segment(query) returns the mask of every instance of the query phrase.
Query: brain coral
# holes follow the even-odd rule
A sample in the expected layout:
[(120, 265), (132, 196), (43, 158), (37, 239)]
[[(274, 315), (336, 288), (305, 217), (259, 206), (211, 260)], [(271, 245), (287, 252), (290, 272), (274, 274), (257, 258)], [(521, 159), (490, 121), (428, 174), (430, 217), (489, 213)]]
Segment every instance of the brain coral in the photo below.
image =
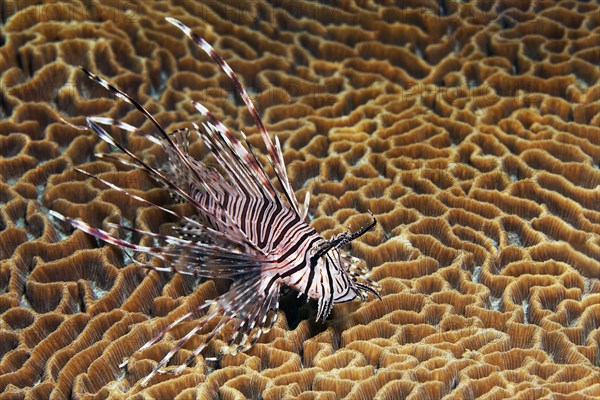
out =
[[(598, 398), (600, 389), (600, 4), (593, 1), (506, 0), (388, 1), (273, 2), (220, 0), (197, 2), (5, 2), (0, 8), (0, 393), (0, 398), (126, 398), (136, 395), (165, 398), (282, 399)], [(75, 165), (160, 204), (171, 205), (171, 198), (144, 175), (94, 157), (95, 152), (110, 150), (93, 135), (60, 124), (59, 117), (80, 125), (88, 115), (110, 116), (149, 129), (140, 114), (85, 78), (78, 65), (101, 74), (138, 99), (170, 130), (200, 121), (189, 100), (200, 100), (232, 129), (243, 129), (260, 149), (260, 138), (228, 79), (213, 63), (163, 19), (175, 16), (213, 43), (249, 88), (269, 130), (281, 138), (291, 180), (300, 199), (310, 191), (312, 225), (327, 237), (367, 222), (370, 209), (381, 223), (352, 246), (353, 254), (366, 260), (382, 287), (383, 301), (337, 305), (328, 323), (314, 323), (314, 310), (287, 296), (277, 326), (248, 352), (213, 363), (201, 357), (180, 376), (158, 376), (147, 389), (136, 384), (195, 322), (184, 323), (156, 345), (134, 355), (126, 372), (117, 366), (171, 320), (224, 291), (228, 283), (143, 271), (116, 249), (51, 221), (48, 209), (84, 219), (93, 226), (121, 222), (156, 232), (169, 226), (169, 216), (143, 206), (73, 171)], [(120, 135), (140, 157), (160, 165), (166, 159), (156, 146), (139, 137)], [(202, 338), (201, 334), (174, 357), (180, 364)], [(193, 143), (192, 152), (199, 159), (207, 158), (203, 143)], [(211, 356), (223, 342), (216, 338), (203, 356)]]

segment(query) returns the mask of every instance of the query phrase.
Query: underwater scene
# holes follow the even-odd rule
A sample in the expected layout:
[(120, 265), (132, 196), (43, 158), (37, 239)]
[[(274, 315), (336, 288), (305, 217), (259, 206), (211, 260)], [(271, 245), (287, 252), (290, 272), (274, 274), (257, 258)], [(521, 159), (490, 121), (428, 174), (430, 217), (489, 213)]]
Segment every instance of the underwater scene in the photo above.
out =
[(0, 0), (0, 399), (380, 399), (600, 399), (600, 2), (596, 0), (292, 0), (68, 1)]

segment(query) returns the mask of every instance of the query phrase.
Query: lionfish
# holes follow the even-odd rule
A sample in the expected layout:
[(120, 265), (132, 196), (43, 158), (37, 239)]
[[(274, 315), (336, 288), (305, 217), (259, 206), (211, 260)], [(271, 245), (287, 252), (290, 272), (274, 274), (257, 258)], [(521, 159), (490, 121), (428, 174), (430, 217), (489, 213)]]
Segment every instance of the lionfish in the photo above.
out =
[[(154, 238), (165, 245), (142, 246), (111, 235), (105, 231), (52, 211), (53, 216), (103, 241), (126, 250), (144, 253), (161, 260), (160, 267), (131, 258), (138, 265), (152, 270), (177, 273), (207, 278), (226, 278), (232, 281), (227, 292), (178, 318), (139, 349), (146, 349), (162, 338), (169, 330), (203, 308), (209, 309), (193, 329), (177, 342), (141, 383), (144, 387), (156, 373), (181, 373), (231, 319), (235, 322), (233, 333), (215, 359), (249, 349), (261, 336), (272, 328), (278, 318), (280, 290), (286, 286), (317, 302), (317, 320), (328, 318), (334, 304), (359, 298), (366, 302), (369, 292), (378, 298), (377, 284), (370, 280), (359, 259), (351, 256), (341, 248), (371, 229), (377, 222), (371, 213), (372, 222), (354, 233), (344, 232), (328, 240), (322, 237), (306, 222), (310, 197), (308, 192), (303, 205), (299, 204), (288, 178), (279, 140), (276, 136), (274, 144), (239, 78), (211, 45), (181, 22), (173, 18), (166, 18), (212, 58), (231, 80), (251, 115), (265, 144), (269, 162), (281, 187), (282, 195), (275, 188), (246, 136), (239, 132), (246, 146), (206, 108), (194, 100), (193, 105), (205, 119), (201, 128), (193, 122), (193, 130), (200, 136), (222, 171), (192, 158), (189, 153), (190, 130), (186, 128), (167, 133), (152, 115), (130, 96), (98, 76), (82, 68), (86, 75), (122, 100), (135, 107), (156, 127), (157, 133), (150, 134), (122, 121), (103, 117), (86, 117), (87, 127), (72, 126), (93, 131), (104, 141), (126, 154), (130, 160), (101, 154), (129, 167), (140, 168), (178, 200), (192, 205), (196, 215), (189, 217), (149, 201), (81, 169), (76, 170), (148, 206), (155, 207), (177, 218), (180, 222), (172, 234), (165, 235), (116, 224), (106, 223), (111, 227)], [(163, 148), (168, 158), (167, 168), (159, 169), (149, 165), (108, 134), (102, 126), (111, 126), (140, 135)], [(219, 321), (205, 339), (180, 366), (169, 371), (161, 370), (181, 347), (210, 321), (218, 317)]]

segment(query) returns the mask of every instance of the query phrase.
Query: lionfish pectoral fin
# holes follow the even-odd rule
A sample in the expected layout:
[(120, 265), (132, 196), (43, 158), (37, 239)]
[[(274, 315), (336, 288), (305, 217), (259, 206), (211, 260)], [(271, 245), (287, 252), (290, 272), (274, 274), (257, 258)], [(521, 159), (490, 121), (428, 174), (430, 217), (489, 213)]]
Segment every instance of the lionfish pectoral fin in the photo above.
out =
[[(175, 345), (153, 369), (151, 373), (142, 380), (140, 384), (143, 388), (157, 374), (179, 374), (194, 361), (199, 354), (205, 349), (208, 344), (237, 313), (245, 312), (246, 316), (238, 325), (237, 329), (227, 345), (221, 349), (216, 357), (206, 357), (205, 361), (216, 361), (225, 355), (229, 354), (233, 355), (240, 351), (244, 351), (256, 343), (262, 334), (271, 329), (277, 319), (279, 288), (278, 284), (266, 299), (260, 302), (252, 302), (256, 289), (260, 284), (260, 278), (247, 281), (242, 285), (241, 290), (233, 295), (228, 292), (219, 297), (218, 301), (208, 301), (196, 310), (185, 314), (169, 325), (143, 346), (139, 351), (146, 349), (162, 338), (168, 331), (200, 309), (216, 303), (218, 307), (202, 318), (198, 324), (182, 338)], [(204, 327), (211, 320), (221, 315), (220, 321), (186, 359), (181, 365), (166, 369), (164, 368), (172, 358), (191, 337)], [(224, 306), (233, 302), (234, 306), (245, 308), (234, 312), (228, 311)], [(270, 311), (274, 313), (274, 317), (269, 320), (268, 316)], [(126, 360), (121, 366), (127, 365)], [(241, 305), (236, 301), (242, 301)]]
[[(183, 315), (168, 325), (157, 334), (148, 341), (140, 348), (135, 352), (140, 352), (150, 347), (157, 342), (169, 331), (183, 321), (199, 311), (211, 305), (207, 302), (206, 302), (199, 307), (198, 307), (193, 311), (191, 311)], [(125, 358), (123, 362), (119, 364), (119, 368), (124, 368), (128, 363), (132, 356)]]
[[(274, 285), (269, 296), (261, 297), (261, 301), (255, 302), (255, 296), (262, 282), (259, 273), (250, 273), (246, 278), (237, 280), (233, 285), (233, 289), (220, 296), (216, 302), (208, 302), (204, 305), (217, 303), (218, 307), (202, 319), (199, 324), (181, 339), (177, 343), (158, 364), (154, 367), (152, 372), (140, 383), (144, 387), (154, 375), (163, 373), (178, 374), (191, 364), (200, 353), (205, 349), (208, 344), (222, 329), (227, 323), (237, 316), (244, 315), (238, 323), (236, 330), (226, 345), (219, 352), (215, 360), (227, 354), (233, 354), (251, 347), (259, 338), (268, 321), (272, 328), (273, 320), (268, 320), (269, 311), (278, 312), (278, 306), (279, 284)], [(171, 359), (178, 350), (198, 331), (204, 327), (206, 323), (219, 315), (222, 315), (219, 322), (202, 342), (182, 364), (175, 368), (165, 370), (163, 368)], [(168, 330), (189, 316), (186, 314), (166, 328), (149, 342), (149, 346), (160, 339)]]
[(175, 272), (188, 275), (200, 276), (208, 278), (229, 278), (234, 279), (240, 275), (246, 275), (250, 273), (255, 273), (260, 269), (260, 264), (250, 256), (223, 248), (190, 241), (167, 235), (163, 235), (117, 224), (108, 225), (155, 238), (166, 242), (168, 246), (144, 246), (135, 244), (123, 239), (118, 238), (101, 229), (92, 227), (86, 223), (66, 217), (52, 209), (49, 214), (57, 219), (68, 223), (75, 228), (79, 229), (97, 238), (120, 248), (148, 254), (167, 263), (168, 267), (164, 268), (146, 264), (139, 264), (140, 266), (162, 272)]
[(169, 132), (169, 136), (173, 138), (172, 139), (176, 146), (180, 148), (185, 155), (189, 155), (190, 132), (189, 128), (180, 128), (173, 131)]
[(234, 355), (249, 348), (258, 341), (261, 335), (269, 331), (276, 322), (279, 305), (280, 282), (275, 281), (265, 289), (263, 277), (259, 273), (242, 277), (234, 282), (230, 291), (221, 296), (220, 303), (224, 305), (229, 315), (239, 318), (235, 330), (225, 346), (221, 349), (220, 353)]
[(210, 333), (186, 360), (183, 364), (171, 369), (165, 370), (163, 368), (181, 348), (186, 343), (200, 330), (215, 317), (219, 316), (221, 310), (217, 308), (201, 319), (199, 323), (182, 338), (175, 345), (153, 369), (150, 374), (143, 379), (140, 383), (142, 387), (146, 386), (155, 374), (178, 374), (182, 372), (184, 368), (188, 366), (195, 358), (207, 345), (213, 337), (217, 335), (229, 319), (227, 316), (222, 317), (218, 324), (214, 327)]

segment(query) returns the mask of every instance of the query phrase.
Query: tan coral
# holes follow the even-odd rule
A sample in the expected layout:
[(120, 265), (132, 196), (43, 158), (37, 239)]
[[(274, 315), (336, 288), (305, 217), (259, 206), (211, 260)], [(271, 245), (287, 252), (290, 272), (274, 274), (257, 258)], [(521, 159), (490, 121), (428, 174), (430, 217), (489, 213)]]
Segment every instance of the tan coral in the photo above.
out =
[[(596, 3), (506, 1), (405, 4), (403, 8), (364, 2), (317, 3), (313, 2), (186, 2), (152, 7), (136, 0), (115, 4), (9, 2), (2, 12), (0, 63), (0, 211), (0, 392), (11, 398), (128, 398), (137, 394), (148, 397), (304, 399), (479, 398), (486, 399), (556, 397), (590, 399), (599, 397), (600, 245), (600, 134), (599, 11)], [(310, 192), (312, 225), (327, 237), (366, 224), (371, 210), (380, 224), (352, 245), (352, 253), (363, 260), (381, 286), (382, 301), (337, 305), (327, 324), (315, 323), (312, 308), (289, 302), (275, 327), (248, 352), (214, 363), (204, 358), (214, 356), (225, 342), (217, 337), (181, 376), (160, 375), (148, 389), (136, 385), (201, 316), (202, 311), (140, 354), (135, 351), (169, 323), (224, 291), (228, 283), (143, 271), (120, 252), (80, 232), (72, 232), (49, 218), (47, 210), (54, 210), (122, 235), (106, 223), (124, 222), (156, 232), (171, 229), (174, 220), (74, 171), (76, 166), (164, 206), (173, 201), (144, 175), (93, 155), (111, 150), (92, 135), (60, 123), (59, 116), (81, 126), (90, 115), (118, 118), (144, 129), (153, 129), (139, 114), (87, 79), (79, 64), (101, 74), (137, 98), (170, 130), (200, 121), (188, 100), (200, 100), (233, 130), (244, 130), (253, 145), (262, 150), (262, 142), (241, 102), (229, 101), (234, 89), (226, 76), (162, 22), (165, 16), (177, 16), (212, 43), (244, 81), (270, 131), (279, 135), (292, 184), (300, 199)], [(156, 165), (167, 161), (161, 150), (144, 138), (113, 132), (139, 156)], [(173, 359), (182, 362), (206, 333), (202, 331)], [(210, 162), (205, 146), (197, 141), (190, 146), (194, 157)], [(133, 354), (126, 371), (117, 365)]]

